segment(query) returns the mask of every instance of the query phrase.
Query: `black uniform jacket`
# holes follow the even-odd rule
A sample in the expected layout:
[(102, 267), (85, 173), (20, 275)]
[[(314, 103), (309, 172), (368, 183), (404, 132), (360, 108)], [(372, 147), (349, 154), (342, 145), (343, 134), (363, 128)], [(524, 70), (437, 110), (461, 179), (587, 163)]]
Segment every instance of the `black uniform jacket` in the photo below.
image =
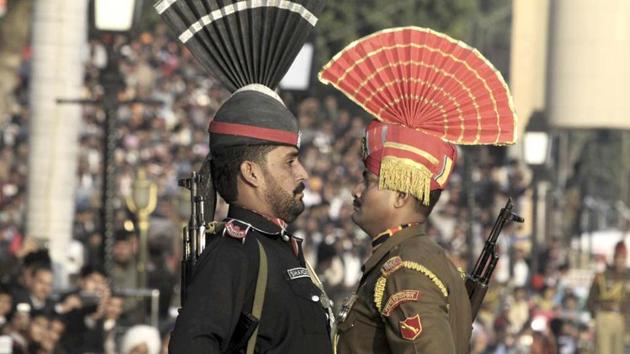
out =
[(296, 257), (290, 241), (283, 240), (281, 228), (257, 213), (232, 205), (226, 221), (233, 219), (242, 230), (248, 230), (244, 238), (233, 237), (226, 232), (207, 239), (207, 245), (200, 258), (188, 291), (188, 298), (176, 322), (169, 346), (169, 353), (174, 354), (184, 353), (199, 354), (227, 353), (232, 336), (242, 312), (251, 313), (259, 264), (258, 239), (264, 248), (268, 258), (268, 279), (256, 346), (256, 353), (283, 354), (326, 354), (332, 351), (325, 313), (319, 301), (321, 293), (306, 274), (304, 258), (300, 247)]

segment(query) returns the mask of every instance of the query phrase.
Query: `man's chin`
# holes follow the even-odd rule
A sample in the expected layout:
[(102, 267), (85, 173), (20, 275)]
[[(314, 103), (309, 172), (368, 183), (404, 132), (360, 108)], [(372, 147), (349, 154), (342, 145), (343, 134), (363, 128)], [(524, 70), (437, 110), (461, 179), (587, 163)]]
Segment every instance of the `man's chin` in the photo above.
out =
[(283, 218), (285, 222), (290, 223), (291, 223), (297, 219), (297, 217), (303, 213), (305, 209), (305, 204), (301, 201), (299, 201), (295, 203), (287, 214), (286, 218)]
[(351, 214), (351, 218), (354, 223), (358, 226), (360, 227), (361, 226), (360, 215), (360, 211), (355, 209), (353, 213)]

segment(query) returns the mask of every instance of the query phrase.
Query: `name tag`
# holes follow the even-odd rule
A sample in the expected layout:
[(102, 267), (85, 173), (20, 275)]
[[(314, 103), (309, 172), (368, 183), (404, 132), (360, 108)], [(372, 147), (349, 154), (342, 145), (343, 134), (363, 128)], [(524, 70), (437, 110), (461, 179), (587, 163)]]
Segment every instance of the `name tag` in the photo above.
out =
[(309, 275), (307, 269), (303, 267), (297, 267), (295, 268), (287, 269), (287, 273), (289, 277), (290, 281), (295, 279), (309, 277)]

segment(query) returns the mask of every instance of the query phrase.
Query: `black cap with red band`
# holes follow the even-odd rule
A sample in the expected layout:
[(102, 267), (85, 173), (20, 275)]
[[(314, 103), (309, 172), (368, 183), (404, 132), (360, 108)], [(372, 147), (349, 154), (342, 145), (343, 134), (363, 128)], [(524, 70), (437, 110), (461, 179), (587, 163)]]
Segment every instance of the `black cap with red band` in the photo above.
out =
[(316, 23), (323, 6), (323, 0), (286, 0), (255, 2), (231, 0), (223, 1), (212, 0), (202, 2), (165, 0), (156, 4), (157, 11), (202, 65), (222, 82), (225, 87), (234, 94), (222, 105), (209, 125), (211, 151), (232, 146), (247, 145), (276, 144), (299, 146), (299, 133), (297, 119), (288, 109), (274, 90), (288, 70)]
[(297, 120), (293, 114), (289, 111), (279, 99), (258, 91), (244, 90), (234, 94), (222, 105), (209, 125), (210, 140), (211, 150), (220, 149), (231, 146), (244, 145), (277, 144), (290, 145), (298, 147), (299, 135)]

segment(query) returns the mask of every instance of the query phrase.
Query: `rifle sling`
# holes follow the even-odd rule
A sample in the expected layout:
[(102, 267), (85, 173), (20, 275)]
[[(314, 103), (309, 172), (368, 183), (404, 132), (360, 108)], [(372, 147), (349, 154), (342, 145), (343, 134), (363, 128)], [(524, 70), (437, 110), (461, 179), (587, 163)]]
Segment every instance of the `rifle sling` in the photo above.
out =
[(260, 326), (261, 315), (264, 301), (267, 283), (268, 268), (267, 255), (261, 243), (257, 239), (259, 250), (259, 267), (252, 311), (252, 315), (259, 320), (258, 325), (251, 336), (248, 341), (246, 354), (254, 354), (258, 330)]

